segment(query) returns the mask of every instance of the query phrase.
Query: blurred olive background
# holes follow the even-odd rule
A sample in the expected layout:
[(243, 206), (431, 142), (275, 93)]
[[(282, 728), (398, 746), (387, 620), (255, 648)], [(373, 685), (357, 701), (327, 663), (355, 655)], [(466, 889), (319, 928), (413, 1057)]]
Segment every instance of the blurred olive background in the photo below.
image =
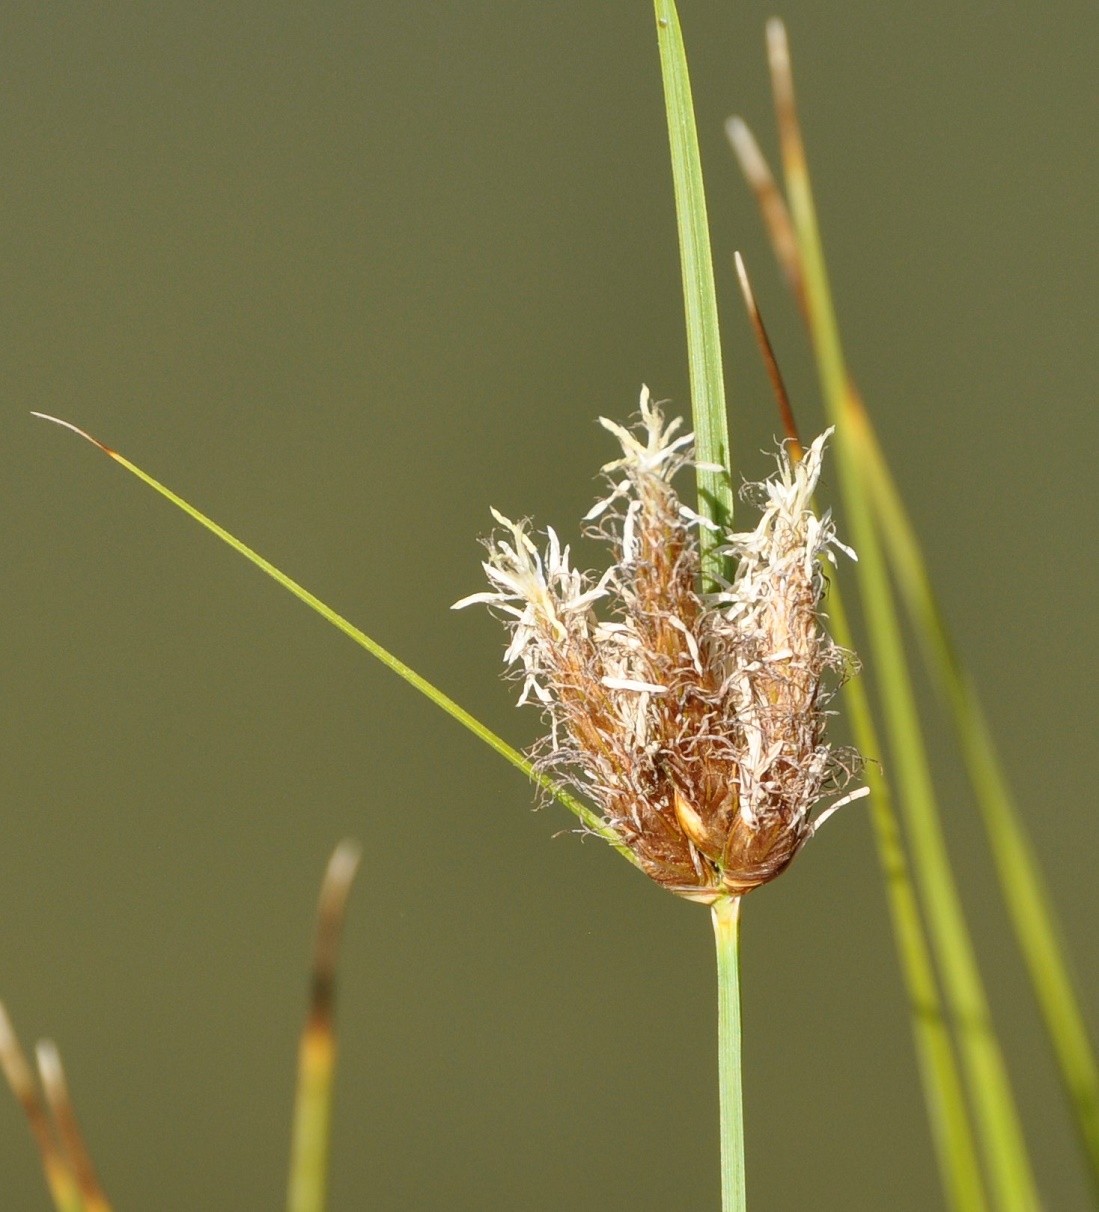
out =
[[(491, 505), (575, 532), (615, 444), (594, 419), (632, 413), (640, 386), (689, 408), (673, 205), (653, 18), (647, 3), (172, 3), (151, 5), (7, 4), (0, 13), (3, 509), (3, 827), (0, 845), (0, 991), (24, 1039), (57, 1038), (103, 1178), (119, 1209), (278, 1208), (315, 895), (326, 855), (342, 835), (361, 838), (366, 856), (345, 934), (332, 1208), (700, 1209), (718, 1206), (714, 984), (708, 914), (655, 889), (605, 847), (575, 838), (563, 809), (535, 811), (524, 779), (273, 583), (87, 445), (26, 415), (40, 408), (76, 420), (209, 512), (518, 744), (538, 731), (499, 676), (503, 634), (484, 612), (449, 613), (450, 602), (481, 587), (478, 545)], [(838, 6), (789, 0), (787, 17), (821, 216), (848, 352), (921, 530), (948, 615), (982, 690), (1060, 910), (1094, 1028), (1099, 1000), (1094, 786), (1096, 539), (1096, 53), (1099, 11), (1093, 4)], [(865, 806), (840, 812), (780, 882), (750, 897), (743, 924), (749, 1184), (755, 1209), (929, 1209), (941, 1204)], [(806, 432), (822, 424), (807, 347), (721, 133), (726, 115), (740, 111), (774, 153), (761, 4), (682, 3), (711, 207), (736, 456), (746, 478), (765, 475), (777, 422), (730, 273), (733, 248), (744, 250)], [(947, 730), (933, 725), (944, 814), (1048, 1208), (1087, 1206), (1069, 1124)], [(46, 1208), (37, 1160), (19, 1112), (0, 1089), (0, 1206)]]

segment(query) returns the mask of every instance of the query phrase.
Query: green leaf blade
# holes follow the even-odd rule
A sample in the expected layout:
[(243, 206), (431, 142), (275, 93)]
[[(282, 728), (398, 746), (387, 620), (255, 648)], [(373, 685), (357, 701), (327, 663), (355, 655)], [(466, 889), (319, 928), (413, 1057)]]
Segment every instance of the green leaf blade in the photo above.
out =
[[(697, 458), (704, 466), (697, 470), (699, 513), (724, 530), (731, 529), (734, 510), (730, 447), (723, 368), (709, 228), (690, 81), (681, 27), (673, 0), (655, 0), (657, 31), (668, 125), (682, 273), (693, 418)], [(714, 551), (721, 538), (703, 527), (701, 531), (703, 586), (711, 590), (717, 578), (728, 580), (731, 569)]]

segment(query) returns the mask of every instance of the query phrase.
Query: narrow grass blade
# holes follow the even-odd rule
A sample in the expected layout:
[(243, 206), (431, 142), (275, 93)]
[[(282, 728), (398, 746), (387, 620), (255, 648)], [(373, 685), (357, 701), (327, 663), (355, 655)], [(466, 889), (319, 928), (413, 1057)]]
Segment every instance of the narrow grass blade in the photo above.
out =
[[(1002, 891), (1057, 1061), (1088, 1163), (1094, 1195), (1099, 1202), (1099, 1069), (1050, 899), (1011, 793), (980, 700), (953, 644), (930, 579), (921, 547), (858, 391), (849, 378), (846, 404), (850, 435), (857, 446), (885, 543), (885, 550), (925, 656), (927, 667), (947, 699), (988, 836)], [(805, 314), (804, 290), (790, 215), (755, 141), (742, 119), (732, 118), (726, 128), (742, 168), (759, 201), (777, 258)]]
[(189, 503), (124, 457), (70, 422), (35, 411), (34, 416), (50, 421), (72, 431), (91, 443), (238, 552), (358, 644), (457, 721), (575, 814), (587, 829), (602, 836), (620, 853), (637, 866), (637, 860), (591, 808), (536, 770), (528, 759), (410, 667), (244, 543)]
[[(894, 806), (892, 788), (879, 762), (869, 761), (864, 774), (870, 788), (869, 809), (888, 902), (894, 939), (911, 1010), (911, 1023), (931, 1133), (944, 1191), (954, 1212), (987, 1212), (988, 1202), (963, 1087), (948, 1026), (944, 1015), (930, 950)], [(855, 677), (844, 685), (843, 694), (856, 745), (863, 754), (872, 755), (883, 753), (864, 680)], [(829, 589), (828, 607), (830, 630), (839, 646), (854, 651), (853, 637), (838, 580)]]
[(111, 1212), (111, 1206), (101, 1187), (92, 1160), (76, 1118), (57, 1048), (51, 1041), (43, 1040), (36, 1047), (37, 1063), (44, 1093), (68, 1159), (82, 1202), (83, 1212)]
[[(682, 33), (674, 0), (655, 0), (658, 39), (670, 144), (682, 273), (696, 454), (701, 465), (698, 469), (699, 514), (725, 529), (731, 529), (734, 505), (724, 379), (708, 221), (692, 96)], [(727, 580), (730, 570), (713, 549), (720, 538), (703, 526), (700, 531), (704, 588), (713, 588), (715, 576)]]
[(741, 1048), (741, 1005), (739, 975), (739, 926), (741, 897), (720, 898), (711, 906), (716, 948), (719, 1010), (718, 1020), (720, 1132), (721, 1141), (722, 1212), (746, 1212), (746, 1198)]
[(777, 20), (768, 23), (768, 41), (788, 195), (804, 277), (811, 333), (827, 406), (838, 431), (837, 452), (847, 523), (860, 556), (859, 578), (879, 685), (925, 912), (959, 1042), (996, 1206), (1006, 1212), (1036, 1212), (1039, 1203), (1011, 1088), (994, 1030), (943, 836), (899, 624), (875, 523), (845, 412), (847, 374), (831, 298), (796, 110), (784, 27)]
[(46, 1181), (56, 1212), (83, 1212), (84, 1205), (70, 1166), (58, 1143), (48, 1114), (41, 1100), (35, 1078), (15, 1034), (5, 1008), (0, 1003), (0, 1066), (11, 1089), (22, 1108), (39, 1151)]
[(294, 1109), (287, 1212), (324, 1212), (326, 1202), (333, 1084), (336, 1058), (335, 1007), (335, 984), (339, 944), (348, 896), (360, 861), (360, 850), (356, 842), (345, 840), (338, 845), (327, 864), (319, 901), (312, 971), (310, 1004), (299, 1047), (297, 1085)]
[(928, 668), (946, 696), (984, 823), (1003, 895), (1057, 1062), (1088, 1164), (1093, 1193), (1099, 1204), (1099, 1072), (1077, 993), (1067, 963), (1053, 906), (1008, 785), (977, 692), (958, 658), (935, 595), (919, 543), (869, 419), (856, 392), (848, 390), (848, 415), (896, 580), (925, 653)]
[[(892, 804), (892, 791), (880, 765), (871, 761), (865, 772), (871, 792), (870, 809), (897, 948), (911, 1009), (911, 1020), (930, 1125), (941, 1177), (951, 1207), (958, 1212), (986, 1212), (987, 1202), (977, 1153), (950, 1035), (943, 1015), (931, 957)], [(741, 257), (737, 252), (735, 262), (744, 299), (772, 384), (792, 460), (800, 461), (804, 449), (786, 389)], [(864, 682), (856, 678), (845, 683), (844, 693), (856, 743), (862, 753), (874, 755), (882, 752)], [(855, 651), (839, 581), (832, 580), (828, 602), (831, 634), (842, 649)]]

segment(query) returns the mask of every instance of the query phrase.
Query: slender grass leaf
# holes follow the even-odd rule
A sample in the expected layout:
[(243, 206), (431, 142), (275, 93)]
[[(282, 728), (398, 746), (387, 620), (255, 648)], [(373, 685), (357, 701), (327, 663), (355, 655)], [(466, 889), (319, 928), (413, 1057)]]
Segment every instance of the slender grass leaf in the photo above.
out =
[(181, 497), (121, 455), (71, 423), (42, 413), (32, 413), (37, 416), (71, 430), (90, 442), (255, 565), (367, 651), (550, 794), (576, 815), (585, 827), (603, 837), (620, 853), (636, 865), (636, 859), (593, 810), (533, 767), (529, 760), (453, 700), (393, 654), (260, 555)]
[[(731, 528), (734, 509), (726, 400), (709, 229), (690, 82), (681, 28), (673, 0), (654, 0), (669, 135), (682, 274), (696, 454), (701, 465), (697, 471), (700, 514), (725, 530)], [(727, 580), (730, 572), (727, 562), (713, 551), (719, 537), (704, 526), (700, 530), (704, 589), (713, 589), (715, 577)]]
[(858, 448), (889, 559), (931, 673), (946, 697), (987, 833), (1002, 892), (1057, 1062), (1088, 1164), (1094, 1197), (1099, 1205), (1099, 1071), (1058, 928), (1054, 908), (1008, 786), (978, 695), (955, 650), (934, 591), (919, 543), (860, 398), (848, 390), (849, 429)]
[(1040, 1206), (1016, 1108), (999, 1043), (996, 1038), (944, 838), (895, 604), (856, 446), (849, 433), (845, 407), (848, 377), (834, 312), (795, 104), (784, 28), (777, 20), (768, 24), (768, 39), (789, 204), (803, 268), (811, 334), (826, 405), (837, 430), (837, 459), (848, 526), (859, 555), (859, 583), (874, 662), (923, 905), (959, 1042), (996, 1207), (1005, 1212), (1037, 1212)]

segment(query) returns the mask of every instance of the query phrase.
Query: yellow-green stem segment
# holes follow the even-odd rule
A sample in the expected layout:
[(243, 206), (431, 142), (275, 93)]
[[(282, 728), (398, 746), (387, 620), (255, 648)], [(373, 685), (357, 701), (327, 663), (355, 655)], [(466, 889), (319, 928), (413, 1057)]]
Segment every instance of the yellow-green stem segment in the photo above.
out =
[(298, 1082), (293, 1122), (293, 1136), (288, 1201), (288, 1212), (323, 1212), (326, 1202), (332, 1099), (336, 1049), (334, 1036), (325, 1023), (310, 1022), (302, 1035), (299, 1053)]
[(723, 897), (714, 903), (711, 910), (716, 944), (718, 990), (718, 1061), (721, 1157), (722, 1212), (745, 1212), (746, 1202), (741, 1045), (741, 1008), (739, 978), (739, 941), (740, 897)]

